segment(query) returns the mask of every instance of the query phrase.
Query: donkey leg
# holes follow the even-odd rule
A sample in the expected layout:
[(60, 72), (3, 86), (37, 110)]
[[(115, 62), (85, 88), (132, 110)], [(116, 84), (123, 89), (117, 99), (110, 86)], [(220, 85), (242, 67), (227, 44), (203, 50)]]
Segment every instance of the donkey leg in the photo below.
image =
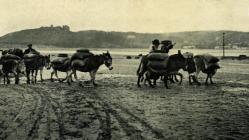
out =
[(3, 84), (6, 84), (6, 76), (4, 72), (3, 75)]
[(141, 77), (141, 83), (142, 81), (144, 85), (147, 86), (148, 79), (149, 79), (148, 75), (147, 71), (145, 74), (146, 75)]
[(27, 84), (30, 84), (30, 70), (26, 70), (26, 72)]
[(37, 80), (38, 70), (35, 70), (35, 83), (37, 83)]
[(149, 71), (146, 75), (146, 78), (149, 84), (149, 86), (153, 88), (154, 86), (152, 83), (150, 77), (151, 79), (151, 73)]
[(53, 76), (55, 72), (53, 71), (55, 71), (54, 69), (51, 73), (50, 81), (53, 82), (54, 80), (53, 81)]
[(73, 71), (71, 71), (68, 76), (67, 79), (68, 86), (69, 85), (71, 85), (71, 82)]
[[(174, 78), (176, 82), (179, 82), (179, 79), (178, 81), (177, 76), (178, 75), (174, 74)], [(182, 77), (180, 76), (181, 77), (181, 81), (180, 82), (182, 81)]]
[(43, 71), (41, 68), (40, 73), (40, 79), (42, 83), (44, 80), (42, 75)]
[(78, 79), (76, 71), (73, 72), (75, 80), (79, 80)]
[(34, 83), (34, 70), (31, 70), (31, 83)]
[(209, 75), (208, 73), (205, 81), (205, 85), (208, 85), (208, 81)]
[(59, 79), (58, 74), (56, 69), (55, 71), (55, 75), (57, 79), (58, 81)]
[(210, 75), (210, 83), (213, 84), (214, 84), (213, 80), (212, 79), (213, 75)]
[(19, 74), (17, 72), (13, 72), (15, 77), (15, 84), (19, 84)]
[(6, 73), (7, 83), (8, 84), (10, 84), (9, 73)]
[(94, 87), (98, 86), (95, 82), (95, 78), (96, 72), (94, 71), (90, 71), (92, 72), (88, 72), (90, 73), (91, 81), (94, 86)]
[(156, 82), (157, 78), (154, 78), (153, 81), (153, 85), (156, 86)]
[(156, 76), (156, 74), (153, 80), (153, 85), (156, 86), (158, 84), (156, 82), (158, 78), (159, 80), (160, 76)]
[[(66, 77), (64, 79), (63, 78), (61, 82), (65, 82), (63, 81), (67, 80), (68, 76), (69, 76), (69, 72), (67, 71), (66, 73)], [(71, 77), (71, 79), (72, 79), (72, 78)]]
[[(182, 74), (178, 72), (178, 73), (176, 74), (180, 76), (180, 80), (179, 85), (181, 85), (183, 77), (183, 75)], [(176, 75), (175, 76), (176, 78)]]
[(54, 72), (57, 80), (60, 82), (61, 82), (61, 81), (58, 76), (58, 73), (57, 72), (59, 71), (55, 70)]
[(198, 76), (200, 72), (200, 69), (197, 69), (196, 73), (194, 78), (196, 79), (194, 81), (198, 84), (196, 85), (201, 85), (201, 84), (198, 80)]
[(169, 89), (167, 81), (168, 81), (168, 75), (167, 73), (164, 77), (164, 84), (167, 89)]
[(138, 74), (137, 86), (140, 87), (141, 87), (140, 82), (142, 75), (140, 74)]

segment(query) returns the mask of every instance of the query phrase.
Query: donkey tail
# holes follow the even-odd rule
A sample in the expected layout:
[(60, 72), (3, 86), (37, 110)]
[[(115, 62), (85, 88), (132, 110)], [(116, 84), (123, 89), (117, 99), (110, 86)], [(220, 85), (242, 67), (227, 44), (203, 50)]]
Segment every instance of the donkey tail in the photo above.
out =
[(137, 75), (139, 75), (142, 64), (142, 60), (141, 59), (139, 66), (137, 70)]

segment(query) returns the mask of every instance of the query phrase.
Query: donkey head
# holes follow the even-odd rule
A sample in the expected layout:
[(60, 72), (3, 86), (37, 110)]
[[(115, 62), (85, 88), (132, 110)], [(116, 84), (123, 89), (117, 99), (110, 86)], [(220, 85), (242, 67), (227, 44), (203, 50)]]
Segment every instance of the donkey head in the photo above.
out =
[(108, 50), (106, 53), (103, 53), (104, 59), (104, 65), (105, 63), (106, 67), (110, 68), (108, 69), (111, 70), (113, 69), (112, 64), (112, 58)]
[(48, 68), (50, 64), (50, 55), (46, 55), (44, 56), (43, 57), (43, 62), (45, 67)]
[(175, 62), (178, 66), (178, 67), (182, 68), (184, 71), (186, 68), (187, 63), (186, 60), (187, 60), (181, 52), (179, 49), (178, 52), (175, 56), (177, 57), (175, 57), (176, 59), (175, 58), (176, 62)]

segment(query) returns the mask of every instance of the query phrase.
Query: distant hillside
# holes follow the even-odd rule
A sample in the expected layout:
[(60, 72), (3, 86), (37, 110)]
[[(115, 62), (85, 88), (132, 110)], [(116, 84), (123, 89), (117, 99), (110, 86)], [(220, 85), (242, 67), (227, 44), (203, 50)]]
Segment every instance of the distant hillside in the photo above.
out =
[(25, 45), (29, 43), (47, 45), (52, 45), (60, 47), (83, 47), (92, 48), (90, 47), (99, 48), (147, 48), (150, 44), (153, 39), (158, 38), (159, 40), (170, 39), (177, 43), (176, 47), (181, 48), (184, 46), (194, 46), (198, 48), (213, 48), (216, 46), (222, 46), (222, 33), (225, 32), (226, 34), (226, 39), (225, 41), (227, 45), (234, 45), (242, 47), (249, 47), (249, 32), (223, 31), (202, 31), (184, 32), (170, 33), (156, 34), (152, 34), (129, 32), (108, 32), (91, 30), (87, 31), (72, 32), (69, 27), (65, 25), (61, 27), (43, 27), (35, 29), (30, 29), (14, 32), (0, 37), (0, 44), (21, 44)]

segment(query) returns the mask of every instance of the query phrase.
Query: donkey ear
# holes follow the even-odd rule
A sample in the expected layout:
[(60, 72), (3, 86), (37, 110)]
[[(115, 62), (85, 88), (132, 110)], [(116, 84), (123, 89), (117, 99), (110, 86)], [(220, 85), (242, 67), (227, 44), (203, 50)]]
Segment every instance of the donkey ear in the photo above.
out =
[(181, 50), (178, 50), (178, 54), (181, 54)]
[(107, 49), (107, 54), (109, 54), (109, 51)]

